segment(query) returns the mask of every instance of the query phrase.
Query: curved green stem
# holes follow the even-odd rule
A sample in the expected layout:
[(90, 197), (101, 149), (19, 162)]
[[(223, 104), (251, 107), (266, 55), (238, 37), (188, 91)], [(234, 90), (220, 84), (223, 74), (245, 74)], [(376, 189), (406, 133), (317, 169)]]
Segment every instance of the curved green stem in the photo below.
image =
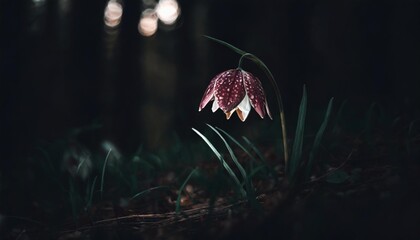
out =
[(286, 169), (288, 164), (289, 157), (287, 139), (286, 124), (284, 111), (283, 104), (279, 88), (275, 79), (273, 75), (266, 65), (260, 59), (254, 55), (250, 53), (246, 53), (241, 56), (238, 66), (240, 68), (242, 63), (245, 58), (250, 60), (257, 64), (265, 73), (268, 77), (272, 85), (273, 85), (279, 108), (280, 117), (282, 132), (282, 136), (284, 152), (284, 156)]
[(249, 53), (246, 53), (242, 54), (239, 60), (238, 67), (239, 68), (241, 69), (241, 66), (244, 59), (249, 57), (253, 56), (253, 55)]

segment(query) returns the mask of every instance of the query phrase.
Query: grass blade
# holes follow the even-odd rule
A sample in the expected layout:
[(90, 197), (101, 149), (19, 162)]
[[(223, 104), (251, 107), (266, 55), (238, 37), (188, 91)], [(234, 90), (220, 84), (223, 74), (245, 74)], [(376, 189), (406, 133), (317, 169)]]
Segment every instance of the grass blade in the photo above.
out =
[(243, 196), (247, 195), (246, 194), (244, 191), (240, 182), (236, 175), (230, 167), (226, 162), (223, 157), (220, 153), (208, 139), (196, 129), (192, 128), (192, 130), (196, 133), (202, 138), (215, 154), (223, 166), (229, 174), (237, 186)]
[(250, 179), (251, 180), (254, 175), (263, 170), (267, 167), (263, 165), (261, 165), (253, 169), (252, 170), (250, 173), (249, 175), (248, 173), (248, 179)]
[(267, 162), (266, 159), (261, 152), (249, 139), (244, 136), (242, 137), (244, 140), (255, 153), (257, 154), (258, 158), (259, 158), (265, 163)]
[[(260, 157), (263, 162), (263, 164), (256, 167), (251, 167), (250, 173), (246, 174), (246, 178), (244, 181), (245, 185), (247, 188), (247, 192), (248, 200), (256, 209), (261, 210), (261, 206), (258, 201), (256, 201), (254, 188), (252, 183), (252, 179), (254, 175), (263, 170), (267, 169), (269, 173), (271, 173), (272, 177), (276, 175), (275, 171), (266, 163), (265, 159), (262, 155), (260, 151), (245, 137), (243, 135), (243, 139), (247, 142), (247, 144), (251, 146), (256, 153), (260, 155)], [(250, 157), (252, 161), (257, 162), (257, 161), (253, 155), (241, 144), (233, 137), (225, 131), (217, 127), (215, 128), (220, 131), (226, 135), (228, 137), (236, 144)]]
[[(276, 176), (277, 174), (273, 167), (268, 164), (266, 159), (261, 152), (249, 139), (244, 136), (242, 137), (244, 140), (257, 155), (258, 157), (263, 163), (265, 167), (268, 171), (268, 175), (269, 174), (272, 176)], [(253, 175), (256, 173), (252, 174)], [(260, 168), (259, 170), (261, 170)], [(251, 175), (250, 173), (249, 175)]]
[(241, 144), (233, 137), (225, 131), (223, 129), (216, 127), (217, 130), (221, 132), (225, 135), (233, 142), (238, 146), (250, 157), (252, 161), (257, 162), (256, 158)]
[(110, 154), (112, 150), (111, 148), (110, 148), (105, 159), (103, 166), (101, 178), (101, 187), (100, 185), (101, 198), (102, 200), (103, 194), (104, 179), (106, 167)]
[(97, 177), (96, 175), (91, 186), (90, 191), (90, 192), (87, 204), (86, 205), (86, 209), (88, 209), (92, 206), (93, 196), (94, 191), (97, 179)]
[(343, 117), (344, 110), (347, 104), (347, 100), (344, 100), (341, 104), (338, 110), (333, 124), (332, 131), (334, 135), (338, 135), (340, 133), (341, 129), (340, 123)]
[(158, 187), (153, 187), (140, 192), (136, 194), (130, 198), (130, 201), (143, 195), (149, 193), (154, 190), (165, 188), (170, 188), (167, 186), (156, 186)]
[(321, 142), (323, 136), (328, 123), (332, 108), (334, 98), (331, 98), (328, 105), (325, 115), (324, 119), (316, 135), (312, 149), (310, 153), (309, 159), (308, 163), (306, 167), (306, 176), (309, 177), (314, 163), (314, 159), (316, 155), (319, 150)]
[(181, 209), (180, 202), (181, 198), (181, 194), (185, 187), (188, 182), (192, 176), (198, 169), (196, 168), (191, 171), (191, 172), (185, 180), (181, 186), (178, 192), (178, 195), (176, 203), (176, 212), (178, 215)]
[[(251, 170), (249, 171), (253, 171), (254, 167), (254, 164), (252, 163), (258, 163), (257, 159), (252, 155), (248, 149), (247, 149), (241, 144), (240, 144), (238, 140), (237, 140), (225, 131), (223, 129), (216, 127), (216, 129), (223, 133), (225, 135), (238, 146), (249, 156), (251, 160), (249, 165)], [(252, 177), (248, 174), (247, 178), (251, 181)], [(267, 165), (264, 161), (263, 163), (267, 166)], [(243, 138), (245, 138), (244, 136)], [(252, 185), (252, 182), (251, 183)]]
[(287, 171), (289, 182), (292, 183), (294, 182), (296, 173), (301, 161), (302, 155), (303, 140), (304, 136), (305, 122), (307, 107), (307, 99), (306, 88), (304, 85), (303, 90), (303, 95), (301, 101), (297, 123), (295, 134), (295, 138), (293, 144), (292, 153), (289, 165)]
[[(266, 160), (263, 156), (262, 154), (250, 140), (244, 136), (241, 136), (244, 140), (249, 146), (257, 155), (261, 160), (264, 166), (258, 166), (259, 170), (266, 168), (271, 174), (275, 173), (273, 169), (268, 165)], [(249, 150), (247, 149), (234, 138), (225, 131), (217, 127), (215, 128), (217, 129), (223, 133), (228, 137), (236, 144), (249, 156), (252, 161), (251, 163), (253, 162), (257, 163), (259, 162)], [(247, 178), (251, 180), (253, 175), (255, 175), (255, 173), (253, 174), (248, 174)], [(252, 163), (251, 166), (251, 171), (255, 171)]]
[(242, 55), (246, 54), (246, 52), (226, 42), (209, 36), (205, 35), (202, 35), (205, 37), (220, 44), (225, 46), (231, 49), (240, 55)]
[[(220, 133), (220, 132), (210, 125), (208, 124), (206, 125), (209, 127), (221, 138), (229, 152), (230, 155), (233, 161), (239, 170), (242, 176), (244, 182), (245, 182), (246, 188), (248, 191), (248, 192), (253, 190), (249, 184), (246, 171), (245, 170), (239, 162), (232, 149), (230, 146)], [(241, 185), (242, 187), (242, 184)]]
[(238, 168), (244, 180), (245, 179), (247, 175), (245, 170), (239, 162), (232, 149), (230, 146), (217, 129), (216, 129), (212, 126), (208, 124), (206, 125), (208, 126), (221, 138), (229, 152), (232, 158), (232, 159)]
[(76, 172), (76, 176), (78, 174), (80, 169), (81, 169), (82, 166), (85, 162), (87, 158), (83, 158), (82, 161), (81, 160), (77, 167)]

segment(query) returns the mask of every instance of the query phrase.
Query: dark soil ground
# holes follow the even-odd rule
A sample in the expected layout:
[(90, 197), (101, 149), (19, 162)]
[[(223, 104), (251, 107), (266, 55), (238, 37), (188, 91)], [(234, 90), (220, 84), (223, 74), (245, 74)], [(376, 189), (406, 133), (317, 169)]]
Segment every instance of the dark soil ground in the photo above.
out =
[[(286, 186), (282, 167), (276, 161), (273, 150), (266, 149), (265, 154), (278, 175), (275, 179), (254, 179), (253, 183), (256, 191), (259, 207), (236, 198), (234, 192), (228, 191), (214, 199), (206, 191), (193, 182), (186, 185), (185, 192), (180, 201), (182, 210), (178, 215), (174, 210), (177, 197), (177, 189), (169, 189), (162, 191), (156, 191), (137, 201), (118, 202), (114, 201), (99, 201), (76, 219), (65, 214), (53, 228), (41, 221), (31, 219), (43, 215), (41, 207), (32, 206), (32, 216), (28, 214), (28, 218), (18, 218), (2, 217), (2, 239), (186, 239), (420, 239), (420, 164), (416, 157), (417, 149), (409, 155), (393, 149), (404, 149), (405, 144), (398, 139), (386, 140), (381, 136), (376, 136), (376, 140), (369, 142), (357, 137), (347, 137), (344, 145), (328, 152), (328, 168), (318, 166), (313, 176), (305, 181), (299, 181), (293, 188)], [(172, 181), (173, 173), (167, 172), (156, 177), (155, 181), (161, 183)], [(216, 159), (213, 164), (198, 166), (203, 172), (211, 172), (218, 167)], [(419, 140), (412, 137), (411, 146), (419, 146)]]

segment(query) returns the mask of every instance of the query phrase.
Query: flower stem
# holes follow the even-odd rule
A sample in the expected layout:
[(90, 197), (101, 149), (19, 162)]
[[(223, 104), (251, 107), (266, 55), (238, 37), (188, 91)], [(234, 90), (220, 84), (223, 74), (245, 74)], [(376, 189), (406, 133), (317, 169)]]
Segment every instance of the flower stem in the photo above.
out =
[(282, 135), (284, 154), (285, 165), (285, 169), (287, 169), (289, 157), (287, 140), (286, 123), (284, 111), (283, 104), (279, 88), (276, 81), (275, 80), (273, 75), (266, 65), (259, 58), (254, 55), (250, 53), (243, 53), (239, 61), (238, 68), (241, 68), (241, 65), (243, 61), (243, 59), (248, 59), (254, 62), (255, 63), (263, 70), (270, 80), (272, 85), (273, 85), (274, 89), (277, 99), (280, 115), (281, 126), (282, 130)]

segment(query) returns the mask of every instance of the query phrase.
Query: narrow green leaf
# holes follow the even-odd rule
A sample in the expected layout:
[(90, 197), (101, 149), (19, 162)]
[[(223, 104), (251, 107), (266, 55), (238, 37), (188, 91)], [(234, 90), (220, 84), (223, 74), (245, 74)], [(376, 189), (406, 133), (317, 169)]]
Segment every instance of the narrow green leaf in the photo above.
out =
[(328, 123), (332, 108), (334, 98), (331, 98), (328, 105), (324, 118), (324, 119), (316, 135), (313, 146), (311, 150), (308, 163), (306, 167), (306, 176), (309, 177), (311, 173), (314, 162), (315, 157), (319, 150), (324, 133)]
[(100, 189), (101, 195), (101, 200), (103, 196), (103, 194), (104, 180), (105, 172), (107, 164), (110, 154), (112, 150), (111, 148), (110, 148), (105, 159), (103, 166), (101, 178), (101, 185)]
[(163, 166), (163, 162), (164, 162), (161, 158), (161, 157), (155, 154), (149, 154), (149, 159), (151, 159), (155, 164), (158, 168), (162, 168)]
[(226, 42), (209, 36), (205, 35), (202, 35), (205, 37), (220, 44), (225, 46), (229, 48), (239, 54), (242, 55), (246, 54), (246, 52)]
[(304, 85), (303, 90), (303, 95), (301, 101), (295, 134), (295, 138), (294, 140), (290, 162), (288, 169), (288, 177), (290, 182), (294, 181), (296, 177), (295, 175), (299, 166), (301, 162), (302, 155), (303, 141), (304, 136), (305, 122), (307, 107), (307, 99), (306, 88)]
[[(245, 152), (253, 159), (255, 160), (255, 158), (249, 153), (245, 147), (240, 144), (237, 140), (225, 131), (221, 129), (216, 127), (216, 129), (210, 125), (208, 124), (207, 124), (222, 140), (225, 144), (230, 154), (232, 159), (237, 166), (241, 173), (244, 181), (242, 185), (241, 186), (245, 185), (246, 189), (246, 196), (248, 200), (248, 204), (249, 203), (255, 208), (253, 209), (262, 210), (260, 203), (256, 200), (256, 197), (254, 189), (252, 182), (252, 177), (255, 173), (264, 168), (264, 166), (262, 166), (255, 171), (250, 171), (254, 173), (251, 175), (247, 174), (245, 170), (239, 162), (233, 151), (230, 146), (220, 133), (216, 130), (220, 130), (242, 149)], [(242, 195), (243, 193), (243, 197), (245, 197), (244, 193), (242, 191), (244, 189), (241, 189)]]
[(97, 177), (96, 175), (91, 186), (90, 191), (90, 192), (87, 204), (86, 205), (86, 209), (89, 209), (92, 205), (94, 191), (97, 179)]
[(198, 134), (206, 143), (211, 149), (215, 154), (223, 166), (229, 174), (233, 180), (240, 190), (241, 194), (244, 196), (246, 195), (239, 180), (236, 175), (224, 159), (223, 157), (220, 153), (208, 139), (196, 129), (192, 128), (192, 130)]
[(244, 136), (242, 137), (244, 140), (249, 146), (257, 155), (265, 164), (267, 162), (265, 158), (261, 152), (249, 139)]
[[(257, 163), (257, 160), (241, 143), (232, 136), (222, 129), (217, 127), (215, 128), (225, 135), (238, 146), (249, 156), (251, 160), (250, 163), (250, 169), (253, 169), (254, 164), (252, 163)], [(250, 180), (249, 176), (248, 177)]]
[(215, 154), (217, 157), (217, 158), (221, 159), (223, 158), (222, 156), (209, 140), (202, 134), (197, 130), (193, 128), (191, 129), (202, 138)]
[(158, 187), (153, 187), (142, 191), (136, 194), (130, 198), (130, 201), (141, 196), (145, 194), (150, 193), (150, 192), (158, 189), (169, 188), (168, 186), (156, 186)]
[[(209, 127), (221, 138), (229, 152), (230, 155), (233, 161), (239, 170), (245, 183), (247, 190), (250, 191), (251, 189), (250, 185), (249, 187), (249, 183), (247, 180), (247, 175), (245, 170), (239, 162), (232, 149), (230, 146), (220, 133), (220, 132), (215, 129), (215, 128), (208, 124), (206, 125)], [(246, 195), (242, 196), (245, 197), (245, 196)]]
[(76, 176), (78, 174), (80, 169), (81, 169), (81, 167), (85, 162), (87, 158), (85, 156), (82, 160), (82, 162), (81, 160), (77, 167), (76, 172)]
[[(276, 176), (277, 174), (273, 167), (272, 167), (268, 164), (266, 159), (261, 152), (249, 139), (244, 136), (242, 137), (244, 140), (257, 155), (258, 157), (263, 163), (265, 167), (268, 171), (271, 176)], [(261, 168), (258, 170), (262, 170)], [(253, 174), (252, 174), (253, 176), (256, 172)]]
[(253, 155), (241, 144), (240, 144), (238, 140), (237, 140), (225, 131), (222, 129), (218, 127), (215, 128), (224, 134), (232, 141), (238, 146), (250, 157), (252, 161), (257, 162), (257, 161)]
[[(247, 180), (250, 181), (250, 185), (253, 192), (252, 178), (255, 174), (265, 169), (273, 176), (276, 176), (276, 173), (274, 169), (268, 165), (266, 160), (258, 149), (249, 139), (244, 136), (242, 137), (244, 140), (258, 156), (261, 160), (263, 164), (256, 167), (251, 167), (251, 173), (247, 175)], [(239, 146), (251, 159), (254, 162), (258, 162), (256, 158), (241, 144), (233, 137), (225, 131), (224, 130), (217, 127), (215, 128), (220, 131), (230, 138), (233, 142)]]
[(261, 165), (257, 167), (252, 170), (250, 174), (248, 174), (248, 178), (251, 179), (252, 179), (253, 176), (259, 172), (266, 168), (266, 166), (262, 165)]
[(188, 182), (193, 175), (198, 169), (196, 168), (192, 170), (181, 186), (178, 192), (178, 195), (176, 203), (176, 212), (178, 215), (181, 209), (180, 202), (181, 198), (181, 194), (185, 187)]

